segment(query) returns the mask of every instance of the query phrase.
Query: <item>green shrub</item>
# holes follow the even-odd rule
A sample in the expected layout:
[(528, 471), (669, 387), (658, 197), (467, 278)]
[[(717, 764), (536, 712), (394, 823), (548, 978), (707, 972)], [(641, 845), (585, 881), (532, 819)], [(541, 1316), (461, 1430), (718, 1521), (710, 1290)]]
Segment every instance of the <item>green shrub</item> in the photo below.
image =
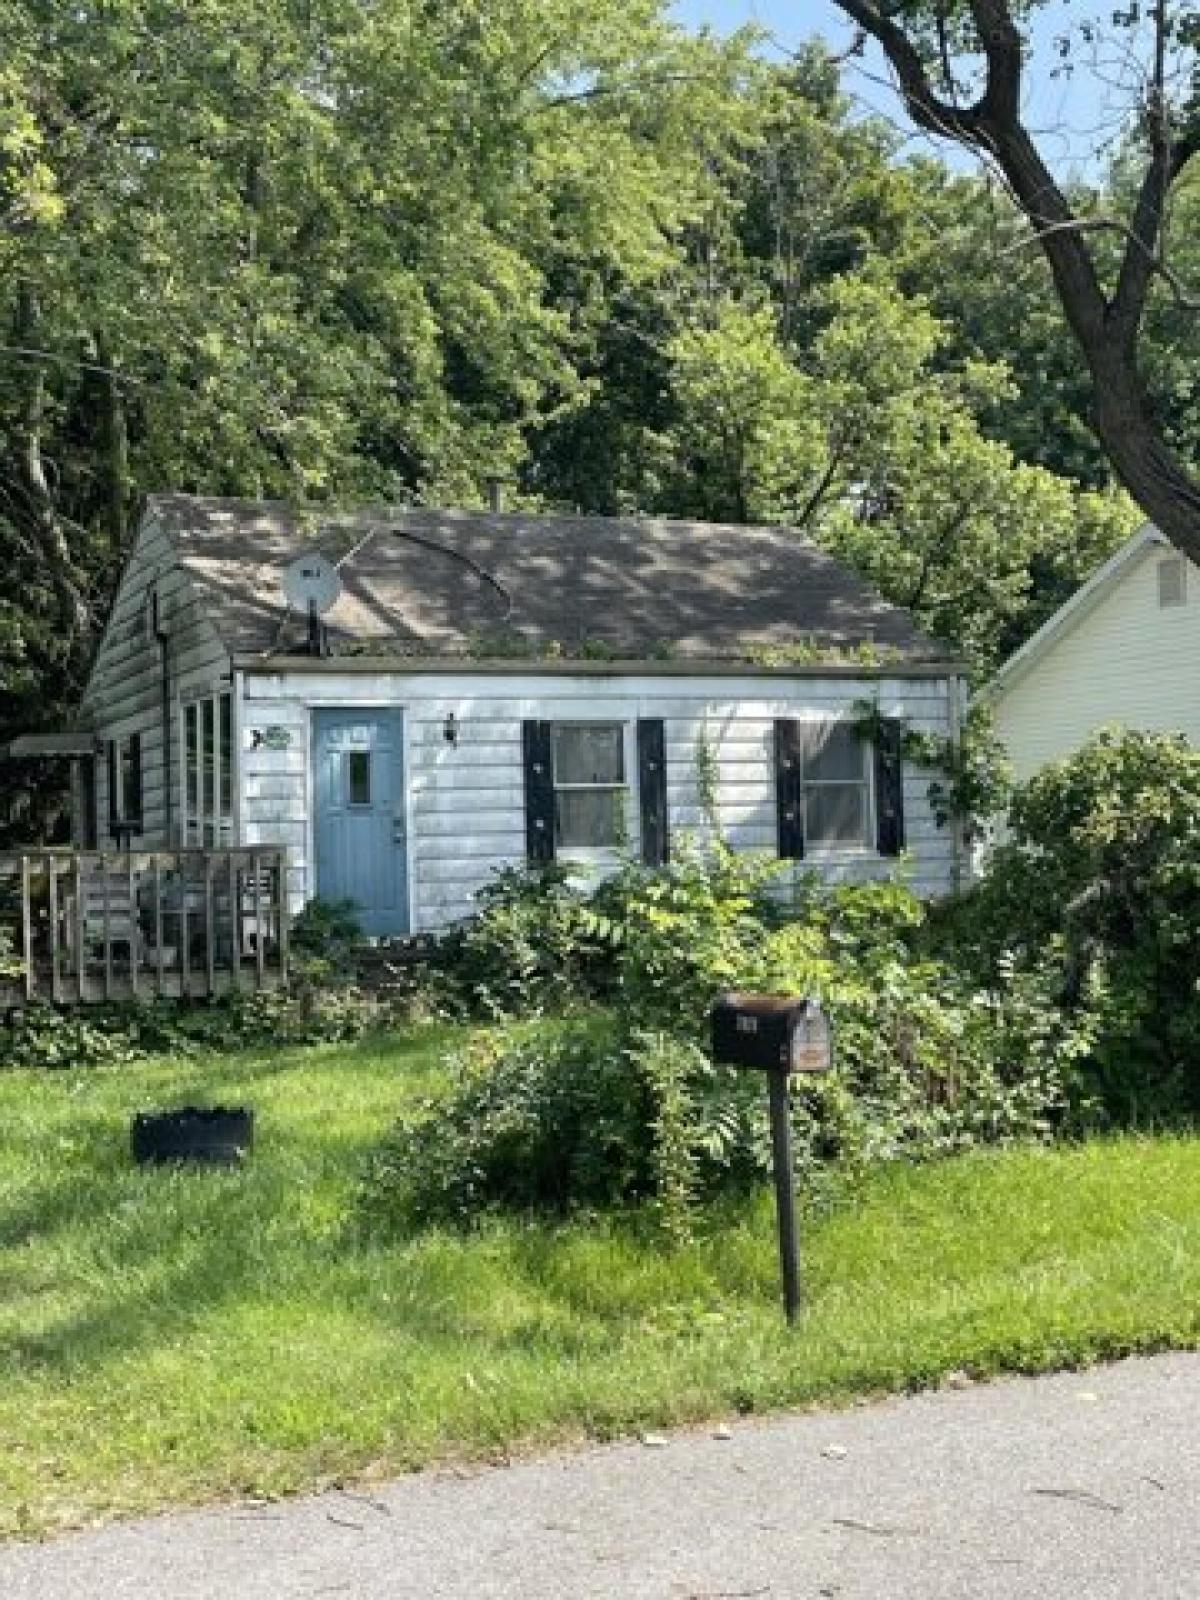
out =
[(1010, 814), (1010, 839), (994, 852), (976, 889), (940, 917), (939, 946), (981, 979), (1008, 962), (1017, 972), (1037, 975), (1056, 1001), (1092, 1034), (1092, 1047), (1075, 1085), (1080, 1107), (1120, 1123), (1194, 1116), (1200, 1109), (1200, 969), (1195, 954), (1200, 915), (1200, 755), (1180, 736), (1105, 731), (1067, 760), (1046, 769), (1016, 791)]
[(613, 946), (620, 932), (601, 910), (573, 887), (566, 868), (554, 863), (544, 867), (503, 869), (478, 895), (479, 911), (471, 920), (442, 939), (431, 976), (449, 979), (450, 988), (437, 987), (440, 1000), (452, 995), (462, 1012), (492, 1018), (542, 1015), (603, 992), (609, 987)]
[(326, 989), (303, 986), (193, 1002), (163, 1001), (60, 1008), (39, 1004), (14, 1012), (0, 1032), (0, 1069), (69, 1069), (127, 1063), (158, 1055), (192, 1056), (207, 1051), (259, 1048), (351, 1040), (386, 1022), (388, 1016), (372, 998), (353, 987)]
[(305, 905), (292, 921), (290, 935), (293, 975), (299, 971), (308, 982), (318, 984), (353, 980), (357, 957), (365, 942), (355, 915), (354, 904), (351, 900), (330, 901), (314, 898)]
[(918, 948), (925, 910), (906, 887), (893, 883), (831, 888), (812, 880), (800, 886), (795, 917), (785, 921), (767, 893), (775, 866), (718, 851), (688, 850), (664, 873), (626, 872), (596, 896), (613, 937), (607, 947), (613, 1007), (578, 1021), (546, 1020), (496, 1036), (454, 1059), (450, 1092), (420, 1106), (394, 1131), (371, 1174), (368, 1203), (375, 1214), (409, 1226), (436, 1220), (467, 1223), (490, 1209), (563, 1211), (648, 1201), (670, 1236), (685, 1235), (696, 1202), (768, 1172), (770, 1156), (764, 1079), (715, 1065), (707, 1053), (709, 1006), (722, 988), (820, 995), (835, 1026), (835, 1070), (824, 1078), (795, 1081), (792, 1099), (798, 1169), (811, 1181), (824, 1165), (933, 1157), (986, 1141), (1048, 1136), (1063, 1113), (1072, 1065), (1091, 1043), (1087, 1032), (1059, 1013), (1040, 978), (1006, 967), (986, 989), (974, 986)]

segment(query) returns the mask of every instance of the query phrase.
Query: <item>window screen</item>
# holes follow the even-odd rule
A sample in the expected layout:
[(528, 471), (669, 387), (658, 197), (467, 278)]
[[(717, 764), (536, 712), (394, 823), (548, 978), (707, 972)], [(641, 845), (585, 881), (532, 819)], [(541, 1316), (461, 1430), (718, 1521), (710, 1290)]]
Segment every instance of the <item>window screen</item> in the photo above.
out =
[(606, 849), (618, 847), (623, 840), (626, 791), (623, 726), (619, 724), (554, 724), (552, 730), (553, 772), (555, 796), (555, 838), (557, 846), (569, 848)]
[(844, 723), (815, 723), (803, 731), (804, 836), (807, 847), (854, 847), (870, 845), (870, 812), (867, 756), (869, 747), (856, 728)]

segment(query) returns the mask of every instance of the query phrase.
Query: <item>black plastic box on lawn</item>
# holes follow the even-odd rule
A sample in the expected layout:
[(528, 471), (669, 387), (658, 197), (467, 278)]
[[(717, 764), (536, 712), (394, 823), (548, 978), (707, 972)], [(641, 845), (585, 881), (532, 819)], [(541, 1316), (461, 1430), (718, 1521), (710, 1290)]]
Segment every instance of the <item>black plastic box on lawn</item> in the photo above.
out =
[(254, 1111), (244, 1107), (208, 1107), (186, 1106), (169, 1111), (137, 1113), (131, 1124), (131, 1146), (134, 1159), (140, 1164), (184, 1163), (214, 1166), (236, 1166), (243, 1162), (254, 1144)]

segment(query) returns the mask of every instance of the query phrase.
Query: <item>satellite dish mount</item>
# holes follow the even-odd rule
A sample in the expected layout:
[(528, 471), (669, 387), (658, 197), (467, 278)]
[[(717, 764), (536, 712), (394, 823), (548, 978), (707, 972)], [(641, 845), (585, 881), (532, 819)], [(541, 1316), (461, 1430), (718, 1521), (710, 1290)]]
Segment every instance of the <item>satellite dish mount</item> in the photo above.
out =
[(333, 563), (318, 550), (301, 555), (288, 565), (284, 573), (284, 590), (289, 610), (305, 617), (308, 631), (308, 652), (316, 657), (329, 655), (326, 627), (322, 619), (334, 605), (342, 592), (341, 580)]

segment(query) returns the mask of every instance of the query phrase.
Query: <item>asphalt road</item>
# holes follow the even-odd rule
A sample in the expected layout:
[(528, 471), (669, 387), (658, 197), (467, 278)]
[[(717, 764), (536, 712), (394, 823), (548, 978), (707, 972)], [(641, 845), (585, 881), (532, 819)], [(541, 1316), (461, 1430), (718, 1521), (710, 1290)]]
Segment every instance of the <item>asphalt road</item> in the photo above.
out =
[(40, 1545), (0, 1549), (0, 1596), (5, 1600), (392, 1600), (396, 1597), (544, 1600), (792, 1600), (1042, 1600), (1200, 1600), (1200, 1355), (1170, 1355), (1074, 1374), (951, 1390), (834, 1413), (808, 1414), (598, 1449), (468, 1474), (427, 1473), (386, 1486), (258, 1507), (226, 1507), (118, 1525)]

